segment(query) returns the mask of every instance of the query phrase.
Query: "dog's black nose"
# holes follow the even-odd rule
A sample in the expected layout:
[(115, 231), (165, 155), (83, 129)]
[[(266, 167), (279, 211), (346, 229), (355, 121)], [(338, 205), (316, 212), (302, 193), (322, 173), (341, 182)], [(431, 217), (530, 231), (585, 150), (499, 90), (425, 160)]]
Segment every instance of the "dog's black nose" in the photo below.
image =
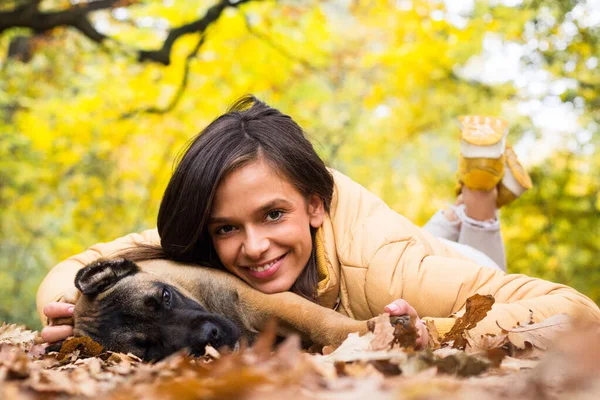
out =
[(216, 325), (211, 322), (206, 321), (202, 324), (200, 328), (200, 339), (208, 343), (214, 343), (219, 341), (222, 335), (220, 328)]

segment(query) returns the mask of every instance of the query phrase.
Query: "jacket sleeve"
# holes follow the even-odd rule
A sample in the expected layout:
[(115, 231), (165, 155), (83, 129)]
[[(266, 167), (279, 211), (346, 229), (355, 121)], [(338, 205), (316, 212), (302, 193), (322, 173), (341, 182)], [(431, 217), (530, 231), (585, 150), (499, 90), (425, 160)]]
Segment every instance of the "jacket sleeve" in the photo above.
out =
[(137, 243), (144, 243), (160, 245), (160, 238), (156, 229), (151, 229), (138, 233), (133, 233), (107, 243), (96, 244), (85, 251), (69, 258), (53, 267), (41, 283), (38, 289), (36, 299), (37, 310), (43, 325), (47, 325), (47, 319), (43, 312), (44, 307), (49, 303), (55, 301), (61, 301), (74, 302), (78, 297), (78, 292), (74, 285), (74, 279), (77, 271), (92, 262), (100, 258), (106, 258), (128, 248)]
[(575, 318), (600, 322), (600, 310), (593, 301), (570, 287), (518, 274), (507, 275), (503, 272), (480, 266), (472, 262), (440, 256), (430, 255), (418, 241), (409, 239), (388, 242), (377, 249), (370, 259), (365, 285), (365, 296), (374, 315), (379, 314), (389, 302), (399, 298), (404, 299), (416, 309), (420, 316), (445, 317), (464, 308), (468, 298), (474, 294), (493, 295), (496, 301), (492, 309), (471, 333), (475, 335), (486, 333), (499, 333), (502, 328), (509, 329), (515, 326), (517, 322), (527, 321), (532, 310), (534, 320), (538, 322), (553, 315), (563, 313)]

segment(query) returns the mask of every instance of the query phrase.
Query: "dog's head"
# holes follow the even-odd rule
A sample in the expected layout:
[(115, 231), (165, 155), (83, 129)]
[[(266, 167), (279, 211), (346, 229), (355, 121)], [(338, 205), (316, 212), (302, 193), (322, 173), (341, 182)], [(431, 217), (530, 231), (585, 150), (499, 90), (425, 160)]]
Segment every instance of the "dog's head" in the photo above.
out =
[(130, 352), (148, 361), (161, 359), (178, 350), (186, 348), (196, 356), (204, 354), (205, 346), (210, 345), (216, 348), (225, 346), (234, 347), (240, 336), (240, 330), (230, 321), (222, 316), (207, 311), (203, 306), (172, 284), (166, 282), (158, 276), (141, 271), (135, 263), (124, 259), (96, 261), (77, 272), (74, 284), (83, 294), (76, 305), (74, 315), (74, 332), (76, 336), (89, 336), (108, 350), (125, 353)]

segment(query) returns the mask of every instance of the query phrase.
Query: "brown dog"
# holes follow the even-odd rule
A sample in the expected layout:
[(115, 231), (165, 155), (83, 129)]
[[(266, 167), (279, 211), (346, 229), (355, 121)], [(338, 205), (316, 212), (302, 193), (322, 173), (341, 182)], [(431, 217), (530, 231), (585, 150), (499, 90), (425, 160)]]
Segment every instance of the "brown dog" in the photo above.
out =
[(192, 354), (202, 355), (207, 344), (217, 348), (224, 346), (234, 347), (242, 335), (251, 340), (272, 318), (279, 322), (279, 334), (298, 332), (305, 342), (321, 345), (338, 345), (352, 332), (368, 332), (367, 321), (356, 321), (327, 308), (322, 307), (290, 292), (267, 294), (257, 291), (231, 274), (205, 267), (180, 265), (171, 267), (167, 270), (158, 266), (155, 261), (145, 261), (139, 265), (124, 259), (96, 261), (79, 271), (74, 284), (83, 294), (76, 305), (74, 315), (74, 335), (79, 336), (89, 336), (109, 350), (121, 352), (130, 352), (146, 360), (158, 360), (182, 348), (188, 348)]

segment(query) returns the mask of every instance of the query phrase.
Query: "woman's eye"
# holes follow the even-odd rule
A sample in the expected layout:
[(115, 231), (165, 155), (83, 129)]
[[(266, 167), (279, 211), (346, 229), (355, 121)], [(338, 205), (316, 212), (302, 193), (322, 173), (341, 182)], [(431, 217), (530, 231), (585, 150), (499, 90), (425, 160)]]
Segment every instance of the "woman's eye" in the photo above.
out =
[(274, 210), (267, 213), (267, 220), (270, 221), (276, 221), (280, 219), (283, 215), (283, 211), (279, 210)]
[(230, 225), (228, 225), (226, 226), (220, 227), (220, 228), (216, 230), (216, 234), (221, 235), (227, 234), (232, 232), (234, 229), (234, 227)]
[(163, 303), (167, 306), (170, 306), (171, 300), (171, 294), (169, 290), (165, 288), (164, 290), (163, 288), (162, 299)]

